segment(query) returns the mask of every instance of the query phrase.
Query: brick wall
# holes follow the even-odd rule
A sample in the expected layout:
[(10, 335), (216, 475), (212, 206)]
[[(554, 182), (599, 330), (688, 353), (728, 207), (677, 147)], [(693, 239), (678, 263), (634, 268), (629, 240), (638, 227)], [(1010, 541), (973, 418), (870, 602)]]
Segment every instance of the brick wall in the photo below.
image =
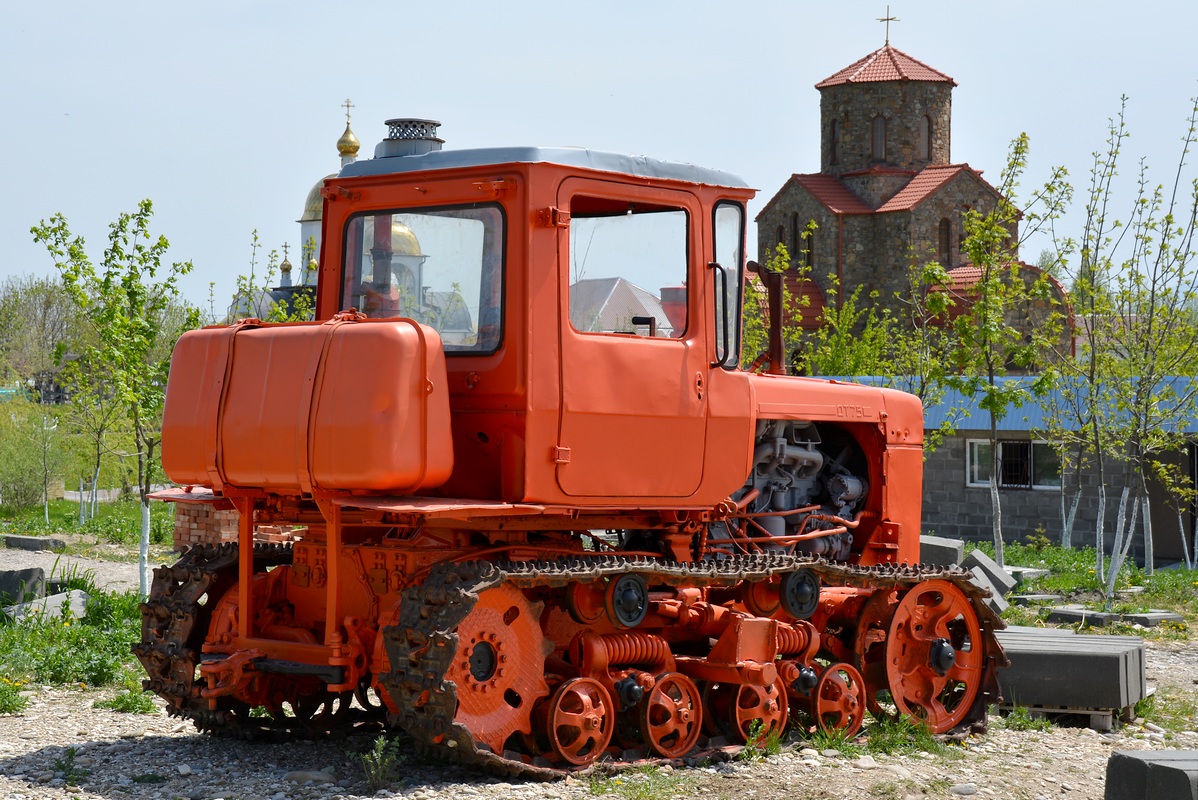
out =
[(239, 515), (236, 510), (216, 510), (210, 505), (198, 503), (176, 503), (175, 510), (174, 550), (181, 551), (195, 544), (211, 543), (215, 544), (238, 540)]

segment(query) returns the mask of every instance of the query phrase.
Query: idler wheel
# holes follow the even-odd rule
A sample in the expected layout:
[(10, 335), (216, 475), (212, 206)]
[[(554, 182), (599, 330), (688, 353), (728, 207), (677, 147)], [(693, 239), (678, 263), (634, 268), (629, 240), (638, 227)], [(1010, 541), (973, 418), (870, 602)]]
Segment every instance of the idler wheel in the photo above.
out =
[(693, 680), (680, 673), (675, 672), (658, 675), (655, 685), (647, 694), (639, 711), (641, 732), (644, 740), (652, 752), (664, 758), (680, 758), (693, 749), (701, 732), (702, 718), (702, 699), (699, 691)]
[(836, 730), (843, 731), (846, 736), (851, 737), (859, 731), (863, 723), (865, 710), (864, 683), (859, 672), (851, 664), (835, 663), (828, 666), (822, 673), (812, 695), (811, 715), (818, 729), (828, 732)]
[(612, 738), (616, 716), (612, 702), (606, 689), (593, 678), (579, 677), (567, 681), (560, 686), (549, 703), (547, 719), (547, 733), (552, 752), (561, 760), (576, 766), (589, 765), (605, 751)]
[(924, 721), (932, 733), (944, 733), (962, 723), (972, 707), (982, 683), (985, 663), (980, 625), (972, 605), (961, 589), (948, 580), (934, 579), (917, 584), (899, 600), (890, 629), (886, 649), (886, 669), (893, 700), (899, 711)]
[(514, 733), (531, 733), (531, 715), (536, 702), (549, 694), (545, 676), (545, 642), (539, 623), (540, 603), (534, 608), (522, 592), (508, 583), (480, 592), (475, 606), (457, 627), (457, 649), (445, 677), (457, 686), (458, 711), (454, 720), (465, 726), (475, 741), (490, 748), (494, 753), (503, 753), (506, 739)]

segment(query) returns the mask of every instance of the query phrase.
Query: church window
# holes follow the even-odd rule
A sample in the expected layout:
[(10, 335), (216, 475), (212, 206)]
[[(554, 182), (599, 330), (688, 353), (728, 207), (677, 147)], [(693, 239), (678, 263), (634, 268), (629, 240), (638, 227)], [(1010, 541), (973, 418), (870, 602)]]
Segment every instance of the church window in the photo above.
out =
[(783, 224), (778, 224), (776, 232), (776, 239), (775, 241), (776, 245), (785, 245), (786, 241), (785, 236), (785, 228)]
[(925, 115), (920, 119), (918, 135), (919, 136), (917, 149), (918, 153), (918, 158), (924, 160), (931, 160), (931, 127), (930, 118)]
[(881, 114), (873, 118), (872, 129), (872, 158), (876, 161), (881, 161), (886, 159), (886, 120)]
[(798, 254), (801, 248), (801, 232), (798, 212), (792, 212), (791, 217), (791, 239), (790, 250), (791, 254)]
[(808, 270), (813, 269), (814, 265), (816, 241), (815, 232), (811, 231), (805, 242), (805, 265)]
[(942, 266), (950, 266), (949, 262), (951, 257), (951, 224), (948, 218), (942, 218), (939, 223), (938, 249), (937, 256)]
[(830, 164), (838, 164), (839, 160), (840, 138), (840, 126), (838, 120), (832, 120), (830, 127)]

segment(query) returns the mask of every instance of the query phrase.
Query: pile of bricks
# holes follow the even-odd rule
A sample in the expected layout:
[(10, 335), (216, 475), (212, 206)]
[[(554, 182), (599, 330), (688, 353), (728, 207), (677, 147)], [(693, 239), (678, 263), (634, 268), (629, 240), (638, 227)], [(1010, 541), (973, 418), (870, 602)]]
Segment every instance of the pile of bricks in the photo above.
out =
[(238, 536), (239, 516), (235, 509), (218, 510), (207, 504), (199, 503), (176, 503), (174, 539), (173, 546), (176, 551), (182, 551), (194, 545), (208, 543), (216, 544), (236, 541)]

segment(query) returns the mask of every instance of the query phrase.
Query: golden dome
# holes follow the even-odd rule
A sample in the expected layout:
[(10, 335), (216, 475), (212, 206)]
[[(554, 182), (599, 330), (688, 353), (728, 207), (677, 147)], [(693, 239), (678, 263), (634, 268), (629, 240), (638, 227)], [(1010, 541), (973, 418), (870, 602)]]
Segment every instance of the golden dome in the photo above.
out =
[(279, 267), (281, 273), (290, 273), (292, 269), (292, 265), (288, 258), (285, 256)]
[(298, 221), (299, 223), (322, 220), (323, 198), (321, 193), (324, 186), (325, 181), (331, 178), (337, 177), (337, 173), (332, 173), (316, 182), (308, 194), (305, 202), (303, 214)]
[(423, 255), (417, 238), (409, 227), (397, 221), (392, 224), (392, 251), (395, 255), (418, 256)]
[(337, 147), (339, 154), (343, 157), (356, 157), (360, 149), (360, 142), (350, 128), (350, 124), (347, 119), (347, 125), (345, 131), (337, 142)]

